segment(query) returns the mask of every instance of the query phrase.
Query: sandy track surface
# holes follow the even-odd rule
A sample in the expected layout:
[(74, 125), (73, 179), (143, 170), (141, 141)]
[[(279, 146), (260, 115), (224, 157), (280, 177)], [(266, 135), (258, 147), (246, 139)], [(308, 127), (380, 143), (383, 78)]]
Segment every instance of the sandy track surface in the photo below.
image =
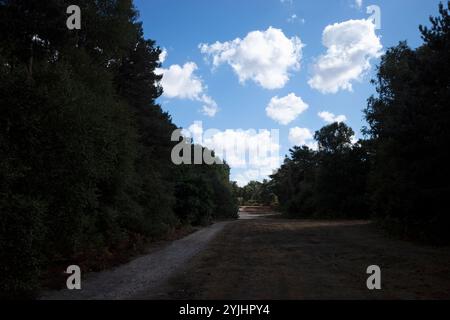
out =
[(157, 288), (166, 282), (168, 278), (185, 265), (187, 261), (204, 249), (208, 244), (229, 222), (220, 222), (200, 230), (182, 239), (176, 241), (152, 253), (139, 257), (128, 263), (110, 270), (94, 273), (90, 273), (86, 277), (82, 277), (82, 290), (71, 290), (65, 289), (58, 291), (49, 291), (42, 294), (41, 299), (132, 299), (139, 298), (143, 292), (151, 292), (154, 296), (157, 292)]

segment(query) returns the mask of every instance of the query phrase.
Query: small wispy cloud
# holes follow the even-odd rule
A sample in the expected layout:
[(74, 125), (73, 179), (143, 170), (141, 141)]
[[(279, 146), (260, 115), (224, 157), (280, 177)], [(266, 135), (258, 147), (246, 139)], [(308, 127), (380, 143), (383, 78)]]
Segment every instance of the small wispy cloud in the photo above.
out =
[(319, 112), (318, 115), (321, 119), (328, 123), (341, 122), (345, 122), (347, 119), (345, 115), (340, 115), (336, 116), (336, 115), (330, 112), (326, 111), (321, 111), (323, 112)]
[(291, 23), (295, 22), (298, 18), (299, 17), (295, 14), (293, 14), (286, 20)]
[(305, 23), (305, 19), (303, 18), (298, 17), (298, 15), (296, 14), (292, 14), (291, 16), (287, 18), (287, 22), (290, 23), (294, 23), (298, 22), (303, 24)]

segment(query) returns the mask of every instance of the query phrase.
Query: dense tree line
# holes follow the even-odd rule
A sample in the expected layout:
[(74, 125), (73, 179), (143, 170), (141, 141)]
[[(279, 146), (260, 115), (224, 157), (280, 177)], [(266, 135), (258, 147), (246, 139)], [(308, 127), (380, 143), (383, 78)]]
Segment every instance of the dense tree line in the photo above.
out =
[(446, 7), (439, 5), (439, 16), (430, 18), (431, 28), (419, 26), (424, 43), (414, 50), (404, 42), (387, 50), (380, 63), (376, 79), (372, 81), (376, 88), (377, 94), (369, 98), (365, 113), (368, 126), (362, 129), (366, 139), (354, 144), (349, 143), (354, 131), (342, 123), (334, 123), (323, 128), (314, 134), (319, 146), (317, 152), (305, 146), (292, 148), (281, 167), (265, 185), (271, 188), (277, 196), (281, 207), (287, 214), (296, 217), (374, 218), (391, 230), (400, 235), (437, 243), (450, 242), (450, 207), (448, 199), (450, 192), (450, 154), (447, 149), (450, 141), (450, 1)]
[(274, 192), (273, 188), (273, 184), (272, 180), (268, 180), (264, 179), (263, 182), (255, 181), (251, 181), (243, 187), (238, 187), (235, 182), (233, 185), (233, 190), (235, 198), (238, 200), (239, 204), (243, 206), (260, 205), (271, 206), (275, 207), (278, 205), (278, 201), (277, 197)]
[(366, 180), (368, 169), (367, 155), (364, 148), (360, 143), (352, 144), (351, 139), (354, 134), (353, 130), (343, 123), (333, 123), (316, 132), (314, 136), (319, 146), (317, 151), (305, 146), (296, 146), (290, 149), (290, 155), (286, 157), (280, 169), (271, 176), (273, 189), (279, 200), (281, 209), (293, 217), (325, 217), (334, 218), (367, 217), (366, 194)]
[(66, 26), (66, 10), (71, 1), (0, 0), (0, 7), (0, 295), (11, 297), (32, 295), (39, 286), (40, 277), (49, 266), (56, 264), (65, 265), (109, 255), (119, 251), (132, 251), (144, 242), (160, 236), (182, 224), (205, 224), (215, 219), (236, 217), (237, 209), (229, 179), (228, 165), (173, 165), (170, 154), (175, 143), (170, 138), (176, 127), (171, 118), (155, 101), (163, 92), (159, 84), (161, 77), (155, 74), (161, 51), (153, 41), (144, 38), (141, 24), (131, 0), (77, 0), (82, 12), (82, 29), (70, 31)]
[(414, 50), (404, 42), (395, 47), (389, 49), (383, 57), (375, 81), (377, 96), (370, 98), (365, 112), (368, 125), (365, 131), (369, 138), (369, 151), (372, 155), (372, 169), (369, 177), (370, 183), (370, 201), (374, 215), (395, 231), (438, 242), (449, 240), (450, 216), (450, 206), (448, 200), (450, 193), (450, 154), (448, 150), (450, 135), (450, 2), (446, 6), (439, 4), (440, 16), (430, 18), (431, 28), (419, 26), (424, 44)]

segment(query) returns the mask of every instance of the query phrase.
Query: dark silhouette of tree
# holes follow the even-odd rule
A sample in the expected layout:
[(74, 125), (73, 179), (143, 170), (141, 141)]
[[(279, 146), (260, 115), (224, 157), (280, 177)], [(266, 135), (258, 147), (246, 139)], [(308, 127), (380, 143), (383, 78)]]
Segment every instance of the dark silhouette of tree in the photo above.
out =
[(324, 127), (315, 133), (314, 137), (317, 142), (319, 146), (319, 150), (328, 153), (336, 153), (341, 152), (348, 148), (351, 144), (351, 139), (354, 135), (354, 131), (342, 122), (336, 122)]
[(306, 146), (295, 146), (290, 151), (290, 156), (286, 158), (282, 166), (272, 177), (275, 192), (280, 202), (281, 208), (292, 217), (345, 218), (355, 217), (362, 218), (368, 217), (368, 212), (366, 204), (366, 180), (369, 167), (365, 150), (360, 144), (352, 145), (351, 139), (354, 134), (353, 130), (343, 123), (334, 123), (324, 127), (314, 134), (319, 147), (317, 151), (312, 150)]
[(85, 270), (102, 268), (101, 262), (111, 256), (136, 252), (145, 242), (161, 236), (183, 224), (205, 224), (216, 218), (235, 218), (237, 214), (236, 202), (232, 195), (228, 165), (173, 165), (170, 155), (172, 147), (171, 134), (177, 127), (155, 101), (163, 93), (159, 83), (161, 76), (155, 74), (161, 51), (152, 40), (144, 40), (142, 26), (137, 20), (138, 14), (130, 0), (82, 0), (77, 2), (82, 12), (82, 29), (69, 31), (66, 26), (66, 8), (73, 3), (63, 0), (0, 0), (0, 155), (0, 282), (0, 297), (31, 297), (39, 287), (39, 281), (49, 268), (57, 268), (59, 273), (70, 264), (82, 264)]
[(447, 199), (449, 192), (449, 154), (446, 147), (450, 139), (450, 114), (448, 102), (450, 98), (450, 33), (449, 2), (446, 9), (443, 4), (439, 5), (440, 17), (430, 18), (431, 28), (420, 26), (424, 44), (416, 49), (412, 49), (404, 42), (388, 50), (382, 58), (375, 83), (378, 95), (369, 99), (365, 114), (369, 126), (365, 131), (373, 141), (370, 142), (373, 155), (373, 168), (370, 179), (371, 183), (372, 209), (377, 218), (398, 233), (437, 242), (448, 241), (449, 215), (449, 205)]
[(446, 6), (439, 4), (440, 17), (430, 17), (431, 27), (419, 26), (425, 44), (413, 50), (404, 42), (388, 50), (381, 60), (376, 80), (371, 81), (376, 85), (377, 95), (369, 98), (367, 107), (364, 111), (368, 126), (362, 129), (367, 138), (351, 145), (352, 130), (342, 123), (334, 123), (323, 128), (314, 134), (320, 149), (314, 151), (305, 146), (292, 148), (278, 171), (271, 176), (274, 190), (280, 202), (280, 208), (292, 217), (372, 217), (397, 234), (437, 243), (448, 243), (450, 239), (448, 231), (450, 226), (449, 205), (450, 157), (446, 146), (450, 140), (450, 116), (448, 104), (450, 97), (450, 1)]

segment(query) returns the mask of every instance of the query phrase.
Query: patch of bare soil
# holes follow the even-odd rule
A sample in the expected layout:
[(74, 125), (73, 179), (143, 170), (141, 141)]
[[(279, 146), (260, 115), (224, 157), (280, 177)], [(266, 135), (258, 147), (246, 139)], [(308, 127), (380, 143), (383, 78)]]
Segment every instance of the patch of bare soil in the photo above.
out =
[[(236, 221), (227, 225), (210, 243), (206, 249), (190, 260), (185, 268), (171, 277), (154, 292), (148, 291), (141, 298), (158, 299), (450, 299), (450, 248), (438, 248), (423, 246), (389, 238), (367, 221), (319, 221), (274, 219), (266, 218)], [(369, 265), (378, 265), (381, 269), (382, 290), (368, 290), (366, 286), (367, 277), (366, 270)]]

